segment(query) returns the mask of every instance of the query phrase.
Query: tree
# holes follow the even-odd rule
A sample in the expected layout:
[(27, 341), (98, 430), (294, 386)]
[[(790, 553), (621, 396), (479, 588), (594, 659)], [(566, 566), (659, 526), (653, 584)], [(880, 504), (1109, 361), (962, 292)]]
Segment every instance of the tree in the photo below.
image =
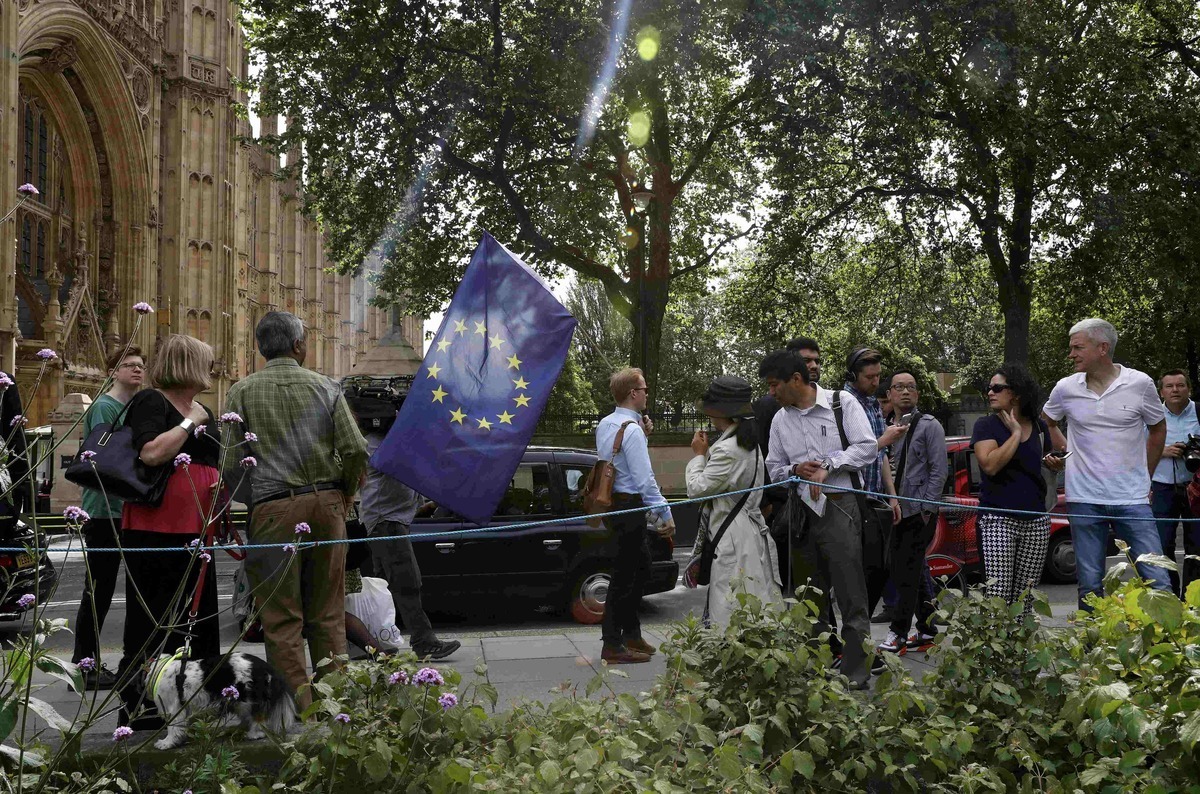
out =
[[(630, 343), (628, 358), (643, 367), (652, 390), (657, 382), (662, 322), (675, 278), (718, 264), (738, 238), (752, 233), (757, 174), (745, 140), (767, 82), (747, 65), (738, 4), (664, 0), (647, 6), (586, 0), (522, 3), (499, 0), (435, 0), (430, 2), (335, 0), (247, 0), (252, 44), (265, 60), (261, 112), (279, 114), (291, 120), (276, 145), (292, 154), (288, 167), (302, 175), (306, 195), (328, 231), (332, 254), (344, 270), (354, 269), (374, 249), (386, 257), (380, 283), (384, 296), (404, 296), (415, 309), (436, 310), (449, 296), (480, 228), (487, 228), (549, 277), (571, 272), (601, 284), (610, 302), (641, 331)], [(644, 213), (636, 201), (649, 198)]]
[[(777, 215), (782, 239), (807, 240), (828, 232), (830, 224), (865, 205), (868, 218), (886, 211), (903, 220), (925, 219), (933, 236), (972, 236), (995, 284), (1004, 324), (1004, 359), (1022, 361), (1029, 357), (1034, 268), (1059, 241), (1086, 237), (1091, 214), (1077, 211), (1095, 200), (1145, 132), (1142, 110), (1162, 93), (1163, 63), (1144, 56), (1144, 27), (1133, 0), (1086, 4), (1059, 0), (844, 0), (831, 12), (829, 45), (815, 52), (793, 47), (776, 54), (775, 90), (781, 99), (779, 144), (774, 151), (776, 180), (783, 191)], [(768, 3), (770, 24), (779, 31), (795, 25), (789, 2)], [(871, 230), (854, 225), (849, 233), (868, 236)]]

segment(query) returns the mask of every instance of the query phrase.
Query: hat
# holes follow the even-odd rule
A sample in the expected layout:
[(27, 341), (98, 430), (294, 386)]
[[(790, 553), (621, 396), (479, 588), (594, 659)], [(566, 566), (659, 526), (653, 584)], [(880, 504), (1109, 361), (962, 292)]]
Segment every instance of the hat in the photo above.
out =
[(722, 375), (715, 378), (697, 404), (699, 410), (712, 413), (729, 419), (753, 416), (751, 404), (752, 392), (749, 382), (737, 376)]

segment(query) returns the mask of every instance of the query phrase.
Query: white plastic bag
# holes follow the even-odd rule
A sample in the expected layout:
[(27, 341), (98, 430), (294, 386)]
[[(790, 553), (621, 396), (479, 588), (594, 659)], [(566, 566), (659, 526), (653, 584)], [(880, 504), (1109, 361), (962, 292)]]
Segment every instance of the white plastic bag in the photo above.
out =
[(362, 592), (345, 595), (345, 610), (362, 621), (377, 644), (377, 650), (393, 651), (404, 646), (404, 640), (400, 630), (395, 624), (395, 610), (393, 598), (385, 580), (379, 578), (362, 576)]

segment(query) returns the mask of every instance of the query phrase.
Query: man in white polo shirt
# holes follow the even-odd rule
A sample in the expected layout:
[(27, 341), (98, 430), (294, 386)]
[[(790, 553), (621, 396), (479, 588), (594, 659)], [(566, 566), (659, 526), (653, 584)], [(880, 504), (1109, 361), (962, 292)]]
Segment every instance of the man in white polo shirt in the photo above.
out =
[[(1163, 407), (1153, 380), (1147, 374), (1112, 362), (1118, 334), (1110, 323), (1095, 318), (1081, 321), (1070, 329), (1069, 354), (1077, 372), (1057, 382), (1043, 410), (1056, 449), (1072, 453), (1066, 461), (1049, 456), (1045, 460), (1051, 469), (1066, 469), (1066, 496), (1076, 560), (1080, 608), (1089, 609), (1084, 600), (1091, 593), (1101, 594), (1109, 529), (1129, 544), (1134, 560), (1145, 554), (1162, 554), (1161, 542), (1150, 506), (1151, 476), (1162, 455), (1166, 430)], [(1170, 591), (1170, 580), (1165, 568), (1140, 563), (1139, 572), (1156, 589)], [(1065, 417), (1068, 421), (1069, 443), (1057, 424)]]

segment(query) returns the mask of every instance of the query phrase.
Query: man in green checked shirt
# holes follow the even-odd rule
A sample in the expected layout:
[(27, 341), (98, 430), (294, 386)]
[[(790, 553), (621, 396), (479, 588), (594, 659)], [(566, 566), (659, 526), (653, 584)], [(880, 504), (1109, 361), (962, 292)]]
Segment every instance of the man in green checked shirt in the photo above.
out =
[[(337, 383), (302, 366), (307, 354), (303, 322), (291, 312), (268, 312), (255, 328), (259, 351), (267, 361), (264, 368), (236, 383), (228, 394), (225, 420), (240, 423), (247, 440), (228, 460), (227, 479), (236, 483), (242, 475), (239, 466), (250, 471), (251, 510), (249, 538), (250, 544), (294, 544), (346, 539), (345, 518), (366, 467), (368, 449)], [(324, 659), (345, 655), (345, 545), (337, 544), (313, 548), (248, 550), (246, 573), (261, 610), (267, 658), (294, 690), (300, 711), (312, 703), (305, 653), (305, 639), (315, 667)]]

